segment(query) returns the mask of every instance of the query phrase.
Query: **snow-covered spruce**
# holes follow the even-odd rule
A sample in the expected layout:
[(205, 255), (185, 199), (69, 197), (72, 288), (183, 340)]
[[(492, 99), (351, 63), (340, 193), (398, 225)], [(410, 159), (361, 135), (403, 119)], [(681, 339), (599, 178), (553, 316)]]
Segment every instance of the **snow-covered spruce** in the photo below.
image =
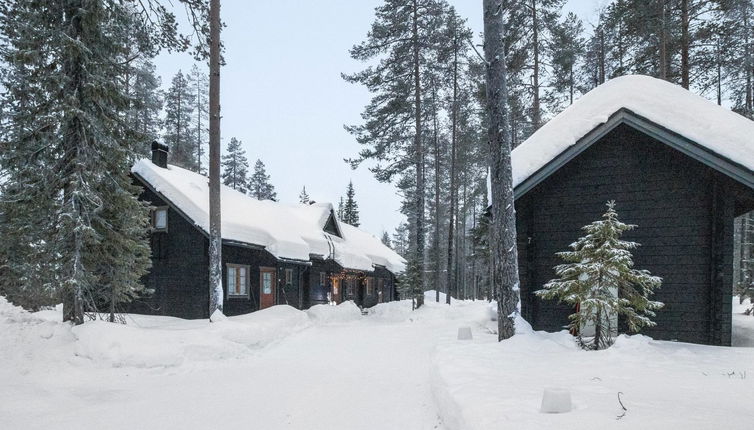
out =
[(569, 317), (571, 331), (577, 334), (580, 344), (586, 349), (605, 349), (612, 344), (617, 333), (617, 316), (623, 316), (630, 332), (637, 332), (642, 328), (656, 325), (650, 318), (664, 305), (660, 302), (649, 300), (648, 296), (661, 285), (661, 278), (651, 275), (648, 271), (633, 269), (633, 259), (630, 251), (640, 245), (634, 242), (619, 240), (623, 233), (637, 226), (619, 222), (614, 201), (609, 201), (606, 212), (601, 219), (582, 228), (587, 234), (570, 245), (573, 250), (556, 254), (567, 263), (554, 267), (559, 278), (548, 282), (543, 289), (536, 292), (539, 297), (546, 299), (555, 299), (578, 307), (576, 312)]

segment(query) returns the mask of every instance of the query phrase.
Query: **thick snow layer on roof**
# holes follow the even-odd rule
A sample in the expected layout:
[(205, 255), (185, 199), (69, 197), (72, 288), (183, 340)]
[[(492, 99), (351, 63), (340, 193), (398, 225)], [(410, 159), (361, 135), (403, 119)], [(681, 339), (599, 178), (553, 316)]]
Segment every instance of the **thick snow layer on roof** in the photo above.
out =
[(615, 78), (590, 91), (543, 126), (512, 152), (513, 183), (516, 187), (591, 131), (608, 120), (611, 115), (624, 108), (688, 139), (723, 157), (754, 170), (754, 122), (672, 83), (646, 76), (632, 75)]
[[(332, 211), (332, 204), (322, 203), (307, 205), (288, 205), (270, 201), (259, 201), (229, 187), (221, 186), (222, 215), (222, 239), (262, 246), (277, 258), (308, 261), (311, 254), (333, 259), (344, 268), (367, 271), (373, 270), (375, 265), (384, 266), (394, 274), (404, 271), (404, 261), (400, 256), (369, 234), (350, 226), (339, 225), (344, 237), (340, 238), (326, 233), (323, 229)], [(178, 208), (200, 228), (205, 232), (209, 232), (209, 196), (208, 177), (171, 165), (163, 169), (145, 159), (134, 164), (132, 171)]]

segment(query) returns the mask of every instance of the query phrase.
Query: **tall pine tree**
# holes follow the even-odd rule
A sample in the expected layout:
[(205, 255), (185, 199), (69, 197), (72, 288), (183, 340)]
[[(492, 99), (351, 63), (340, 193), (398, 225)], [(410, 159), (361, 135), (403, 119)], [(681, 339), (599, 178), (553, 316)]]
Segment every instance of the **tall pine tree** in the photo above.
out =
[(360, 226), (358, 205), (355, 199), (355, 192), (352, 181), (349, 181), (346, 193), (346, 199), (343, 208), (343, 215), (341, 221), (358, 228), (359, 224)]
[(258, 159), (255, 164), (253, 173), (250, 178), (248, 186), (250, 195), (259, 200), (268, 200), (277, 201), (277, 196), (274, 187), (270, 182), (270, 177), (266, 172), (264, 163)]
[(248, 178), (247, 178), (249, 167), (245, 151), (242, 147), (242, 143), (233, 136), (227, 146), (225, 153), (222, 157), (221, 165), (222, 167), (222, 178), (223, 184), (243, 193), (247, 193), (248, 189)]
[(193, 125), (193, 116), (195, 95), (193, 93), (188, 80), (180, 70), (173, 78), (170, 87), (164, 97), (165, 114), (164, 123), (165, 132), (164, 139), (170, 148), (172, 164), (194, 171), (198, 171), (199, 165), (196, 155), (195, 129)]

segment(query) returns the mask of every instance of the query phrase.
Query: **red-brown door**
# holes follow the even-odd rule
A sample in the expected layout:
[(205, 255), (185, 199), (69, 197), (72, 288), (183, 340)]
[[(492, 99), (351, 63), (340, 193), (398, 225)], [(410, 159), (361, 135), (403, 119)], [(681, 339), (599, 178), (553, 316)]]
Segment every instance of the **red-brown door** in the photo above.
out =
[(261, 267), (260, 270), (260, 309), (264, 309), (273, 306), (275, 303), (275, 276), (276, 272), (274, 268)]

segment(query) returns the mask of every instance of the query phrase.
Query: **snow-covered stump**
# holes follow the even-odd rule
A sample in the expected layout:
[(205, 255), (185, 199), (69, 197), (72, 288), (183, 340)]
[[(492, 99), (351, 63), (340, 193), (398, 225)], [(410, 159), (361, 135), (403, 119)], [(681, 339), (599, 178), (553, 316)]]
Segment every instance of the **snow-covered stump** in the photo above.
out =
[(470, 327), (460, 327), (458, 330), (457, 340), (472, 340), (473, 338), (472, 332)]
[(570, 412), (572, 409), (571, 395), (569, 390), (562, 388), (545, 388), (544, 391), (541, 405), (540, 412), (545, 413), (563, 413)]

